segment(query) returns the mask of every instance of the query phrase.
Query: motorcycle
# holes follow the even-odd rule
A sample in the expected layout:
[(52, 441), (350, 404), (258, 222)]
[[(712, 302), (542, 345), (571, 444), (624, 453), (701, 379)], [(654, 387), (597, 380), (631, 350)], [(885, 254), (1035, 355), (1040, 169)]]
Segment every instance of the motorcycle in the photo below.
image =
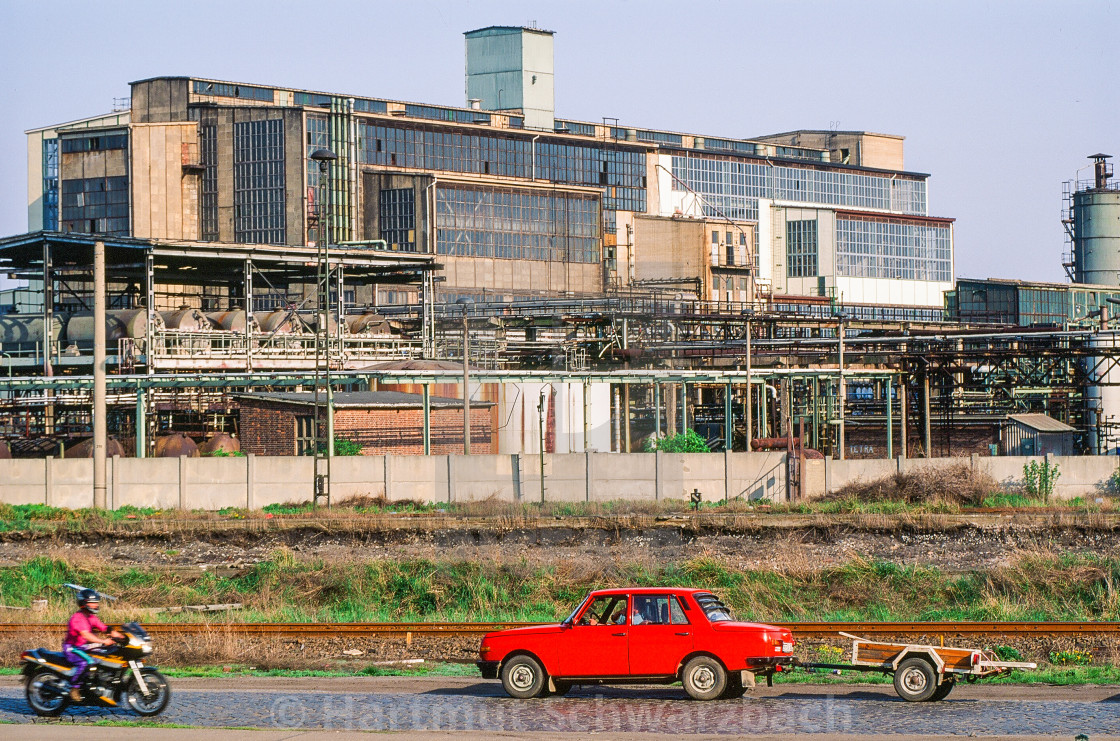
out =
[[(100, 707), (127, 707), (141, 716), (153, 716), (162, 712), (170, 701), (170, 688), (167, 680), (155, 667), (145, 666), (143, 661), (152, 651), (150, 636), (137, 622), (109, 627), (122, 635), (112, 646), (86, 651), (93, 659), (85, 674), (81, 705)], [(69, 695), (72, 666), (62, 653), (41, 648), (24, 652), (20, 655), (28, 705), (37, 715), (52, 717), (60, 715), (73, 702)]]

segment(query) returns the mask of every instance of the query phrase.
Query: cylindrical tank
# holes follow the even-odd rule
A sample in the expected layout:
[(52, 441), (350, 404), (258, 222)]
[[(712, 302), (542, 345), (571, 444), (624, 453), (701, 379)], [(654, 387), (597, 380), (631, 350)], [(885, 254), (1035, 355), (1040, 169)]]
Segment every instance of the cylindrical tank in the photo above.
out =
[(190, 438), (180, 433), (172, 433), (168, 435), (156, 437), (154, 447), (154, 457), (165, 457), (176, 458), (184, 456), (189, 457), (199, 457), (199, 450), (197, 444)]
[[(123, 337), (144, 338), (147, 332), (148, 314), (146, 309), (129, 309), (107, 311), (106, 322), (106, 342), (113, 342)], [(70, 342), (92, 342), (94, 338), (94, 321), (92, 312), (80, 312), (69, 316), (65, 325), (65, 339)]]
[(198, 446), (198, 451), (201, 456), (209, 456), (219, 451), (228, 454), (236, 453), (240, 451), (240, 444), (237, 438), (225, 432), (218, 432), (213, 434), (205, 441)]
[(372, 313), (358, 315), (349, 315), (345, 316), (344, 321), (348, 328), (350, 334), (359, 334), (363, 333), (372, 334), (391, 334), (391, 328), (387, 319), (383, 315)]
[(1106, 285), (1120, 285), (1120, 190), (1091, 189), (1073, 193), (1074, 260), (1076, 268), (1075, 282)]
[[(1102, 357), (1089, 357), (1084, 360), (1088, 381), (1086, 400), (1088, 410), (1089, 454), (1115, 454), (1120, 444), (1120, 372), (1108, 356)], [(1108, 348), (1110, 353), (1115, 352), (1114, 348), (1120, 347), (1120, 339), (1115, 332), (1101, 332), (1090, 342), (1091, 347)]]
[(301, 331), (301, 324), (296, 316), (290, 311), (282, 310), (256, 315), (261, 331), (267, 333), (275, 333), (280, 334), (293, 333), (297, 333)]
[[(18, 315), (2, 315), (0, 319), (0, 343), (6, 344), (13, 343), (29, 344), (43, 341), (43, 320), (42, 316)], [(50, 327), (50, 341), (58, 341), (62, 331), (62, 320), (56, 316), (52, 316)]]
[[(93, 438), (89, 437), (71, 446), (64, 448), (63, 455), (64, 458), (93, 458)], [(117, 456), (124, 457), (127, 455), (121, 443), (114, 437), (111, 436), (107, 438), (106, 447), (106, 453), (107, 457), (112, 457)]]
[[(305, 331), (313, 333), (317, 331), (317, 327), (319, 315), (317, 313), (313, 314), (300, 316), (305, 324)], [(330, 313), (328, 317), (329, 333), (335, 337), (339, 335), (339, 323), (334, 313)], [(342, 329), (343, 333), (347, 332), (349, 328), (344, 325)]]
[[(220, 330), (240, 332), (244, 333), (246, 324), (246, 315), (244, 310), (232, 310), (224, 311), (208, 312), (206, 315), (213, 329)], [(253, 328), (255, 332), (258, 329), (255, 317), (253, 318)]]
[(208, 331), (211, 327), (211, 323), (207, 316), (197, 309), (184, 307), (176, 311), (159, 312), (167, 329), (182, 331)]

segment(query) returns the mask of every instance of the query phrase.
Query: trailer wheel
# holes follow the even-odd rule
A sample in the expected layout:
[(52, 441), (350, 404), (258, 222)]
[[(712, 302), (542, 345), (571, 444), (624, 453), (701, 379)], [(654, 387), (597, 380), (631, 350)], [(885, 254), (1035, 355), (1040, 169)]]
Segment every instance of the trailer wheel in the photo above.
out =
[(929, 699), (929, 701), (940, 701), (946, 698), (950, 693), (955, 685), (955, 680), (949, 679), (944, 679), (933, 694)]
[(927, 659), (916, 657), (902, 661), (894, 673), (894, 686), (898, 695), (903, 699), (909, 702), (921, 702), (931, 699), (938, 689), (938, 676), (934, 667)]

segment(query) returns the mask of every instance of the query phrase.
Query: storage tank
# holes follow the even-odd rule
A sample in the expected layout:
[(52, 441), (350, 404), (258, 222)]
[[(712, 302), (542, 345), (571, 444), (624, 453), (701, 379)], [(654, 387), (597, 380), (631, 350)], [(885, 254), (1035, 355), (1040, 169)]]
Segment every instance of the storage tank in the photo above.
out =
[(297, 333), (301, 331), (301, 323), (297, 315), (290, 311), (282, 310), (256, 315), (262, 332), (282, 334), (291, 333)]
[[(244, 333), (246, 325), (246, 314), (244, 310), (232, 310), (224, 311), (208, 312), (206, 315), (213, 329), (218, 330), (232, 331)], [(259, 328), (255, 316), (252, 321), (252, 329), (257, 332)]]
[(1090, 187), (1074, 188), (1070, 218), (1072, 222), (1074, 281), (1080, 283), (1120, 286), (1120, 183), (1111, 180), (1112, 168), (1108, 161), (1111, 155), (1097, 154), (1090, 157), (1094, 163), (1094, 178)]
[[(106, 315), (106, 342), (113, 342), (124, 337), (141, 338), (147, 336), (148, 314), (145, 309), (109, 310)], [(92, 342), (94, 338), (94, 320), (92, 312), (80, 312), (69, 316), (65, 325), (65, 339), (70, 342)], [(153, 323), (153, 330), (162, 327), (162, 322), (157, 316)]]
[[(43, 339), (43, 317), (27, 315), (2, 315), (0, 319), (0, 343), (5, 345), (12, 344), (28, 344), (41, 343)], [(50, 326), (50, 341), (58, 341), (62, 331), (62, 322), (60, 318), (52, 315)]]
[(1085, 358), (1084, 363), (1087, 376), (1086, 397), (1089, 430), (1088, 443), (1090, 454), (1115, 454), (1120, 444), (1120, 372), (1109, 356), (1120, 348), (1120, 338), (1116, 332), (1102, 332), (1098, 333), (1090, 343), (1092, 348), (1100, 348), (1109, 355)]
[(358, 315), (347, 315), (344, 319), (350, 334), (355, 335), (364, 333), (373, 334), (391, 334), (392, 330), (388, 321), (384, 316), (374, 313), (369, 313)]
[(211, 327), (211, 322), (202, 312), (193, 308), (183, 307), (176, 311), (159, 312), (166, 328), (170, 330), (187, 331), (208, 331)]

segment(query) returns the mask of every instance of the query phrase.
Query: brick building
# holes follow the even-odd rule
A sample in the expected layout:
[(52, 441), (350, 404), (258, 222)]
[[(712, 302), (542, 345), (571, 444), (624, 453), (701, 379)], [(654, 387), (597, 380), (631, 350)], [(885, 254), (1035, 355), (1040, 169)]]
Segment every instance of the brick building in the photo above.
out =
[[(336, 437), (359, 442), (363, 454), (423, 454), (423, 404), (421, 395), (389, 391), (372, 392), (339, 392), (334, 395)], [(244, 394), (239, 396), (242, 452), (260, 455), (299, 455), (311, 449), (315, 414), (313, 393)], [(430, 400), (430, 433), (432, 454), (463, 453), (463, 421), (461, 400), (433, 396)], [(493, 453), (492, 403), (471, 401), (472, 450), (477, 453)]]

